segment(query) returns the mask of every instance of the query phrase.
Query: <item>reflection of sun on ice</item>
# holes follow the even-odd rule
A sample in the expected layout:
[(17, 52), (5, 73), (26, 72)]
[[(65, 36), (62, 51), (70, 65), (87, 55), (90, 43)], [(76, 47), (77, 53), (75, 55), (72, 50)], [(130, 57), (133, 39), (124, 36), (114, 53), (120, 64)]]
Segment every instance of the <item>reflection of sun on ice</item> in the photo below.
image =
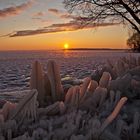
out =
[(69, 48), (69, 44), (67, 43), (64, 44), (64, 49), (68, 49)]

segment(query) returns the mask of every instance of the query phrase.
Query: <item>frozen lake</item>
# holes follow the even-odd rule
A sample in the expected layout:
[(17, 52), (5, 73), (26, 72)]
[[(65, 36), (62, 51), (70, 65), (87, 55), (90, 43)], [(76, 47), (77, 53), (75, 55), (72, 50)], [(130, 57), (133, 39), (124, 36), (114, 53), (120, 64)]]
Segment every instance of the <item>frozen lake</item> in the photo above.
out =
[(61, 77), (63, 78), (68, 76), (78, 78), (76, 79), (81, 79), (87, 76), (89, 76), (96, 67), (103, 64), (107, 59), (112, 59), (110, 60), (114, 61), (119, 58), (125, 56), (136, 56), (134, 57), (140, 56), (140, 54), (136, 53), (132, 53), (121, 51), (97, 51), (93, 50), (85, 51), (70, 51), (66, 50), (68, 51), (8, 51), (0, 52), (0, 92), (18, 90), (28, 89), (29, 87), (29, 83), (32, 64), (35, 60), (38, 60), (43, 66), (44, 70), (46, 70), (47, 61), (50, 59), (54, 59), (55, 60), (60, 64), (61, 72)]

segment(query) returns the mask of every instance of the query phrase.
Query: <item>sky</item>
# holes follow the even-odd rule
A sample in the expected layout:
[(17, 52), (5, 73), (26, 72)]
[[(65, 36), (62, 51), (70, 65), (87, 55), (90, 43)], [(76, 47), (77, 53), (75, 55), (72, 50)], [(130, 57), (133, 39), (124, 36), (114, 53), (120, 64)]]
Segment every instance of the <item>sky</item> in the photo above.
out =
[(101, 25), (97, 27), (93, 24), (84, 28), (85, 29), (79, 29), (79, 26), (74, 23), (73, 19), (74, 15), (70, 15), (64, 7), (63, 0), (0, 0), (0, 50), (33, 50), (62, 49), (67, 42), (70, 48), (123, 48), (127, 48), (126, 41), (128, 37), (128, 29), (121, 25), (113, 25), (108, 23)]

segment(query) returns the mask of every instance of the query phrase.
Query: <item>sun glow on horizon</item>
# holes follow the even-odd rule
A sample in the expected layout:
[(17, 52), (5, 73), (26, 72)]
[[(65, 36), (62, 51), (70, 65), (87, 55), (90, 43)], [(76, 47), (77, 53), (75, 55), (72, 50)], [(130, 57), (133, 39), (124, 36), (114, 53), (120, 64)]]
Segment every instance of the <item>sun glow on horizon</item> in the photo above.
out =
[(64, 49), (69, 49), (69, 44), (67, 43), (64, 44)]

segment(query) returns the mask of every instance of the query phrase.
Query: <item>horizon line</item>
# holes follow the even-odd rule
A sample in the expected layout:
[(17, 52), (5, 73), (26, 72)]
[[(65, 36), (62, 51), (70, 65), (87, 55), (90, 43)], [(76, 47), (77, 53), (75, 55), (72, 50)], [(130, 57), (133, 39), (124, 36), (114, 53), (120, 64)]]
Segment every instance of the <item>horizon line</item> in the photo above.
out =
[(72, 48), (64, 49), (64, 48), (61, 50), (130, 50), (130, 48)]
[(76, 50), (74, 51), (79, 50), (79, 51), (82, 50), (132, 50), (129, 48), (92, 48), (88, 47), (90, 48), (72, 48), (64, 49), (65, 48), (56, 49), (58, 48), (54, 49), (22, 49), (24, 50), (20, 49), (22, 50), (18, 49), (14, 49), (0, 50), (0, 52), (7, 51), (64, 51), (69, 50), (67, 51)]

